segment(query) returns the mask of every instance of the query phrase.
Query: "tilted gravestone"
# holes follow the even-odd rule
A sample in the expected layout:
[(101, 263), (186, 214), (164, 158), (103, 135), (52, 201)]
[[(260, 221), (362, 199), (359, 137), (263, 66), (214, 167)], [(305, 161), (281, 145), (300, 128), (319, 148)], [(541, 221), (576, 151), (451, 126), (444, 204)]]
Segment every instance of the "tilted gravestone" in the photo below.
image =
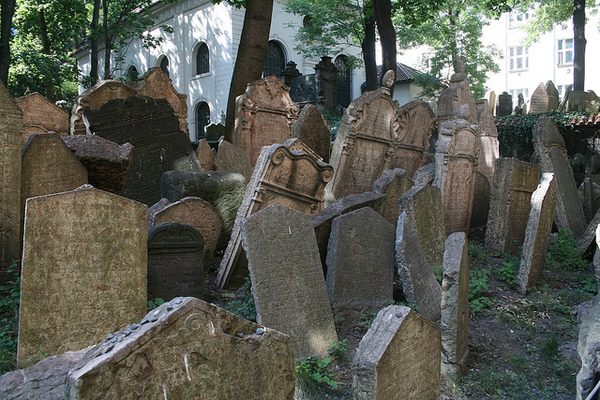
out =
[(140, 318), (146, 311), (147, 227), (145, 205), (86, 185), (72, 191), (32, 198), (27, 201), (25, 217), (18, 346), (18, 366), (29, 365), (49, 355), (83, 348), (98, 342), (108, 333)]
[(598, 367), (600, 355), (600, 296), (596, 295), (593, 299), (585, 302), (580, 305), (577, 310), (577, 316), (579, 328), (577, 351), (581, 362), (581, 367), (576, 376), (576, 400), (585, 400), (597, 397), (597, 391), (595, 396), (591, 394), (598, 383)]
[(301, 111), (297, 120), (293, 123), (292, 128), (293, 136), (299, 139), (304, 143), (322, 158), (325, 163), (329, 161), (331, 142), (331, 134), (326, 122), (318, 107), (312, 104), (307, 104)]
[(550, 80), (546, 82), (545, 88), (548, 98), (548, 111), (550, 112), (558, 110), (560, 103), (560, 97), (559, 92), (552, 81)]
[(433, 184), (434, 178), (435, 180), (436, 167), (435, 163), (429, 163), (419, 168), (415, 173), (412, 178), (414, 183), (414, 187), (418, 187), (423, 186), (429, 184)]
[(404, 170), (400, 168), (396, 168), (392, 170), (387, 169), (383, 171), (381, 176), (374, 182), (372, 188), (373, 192), (385, 194), (385, 201), (383, 207), (383, 216), (391, 223), (395, 225), (397, 221), (399, 213), (399, 202), (403, 195), (405, 193), (413, 187), (413, 183)]
[(353, 387), (354, 399), (361, 400), (415, 399), (426, 400), (438, 400), (440, 395), (440, 357), (441, 351), (439, 327), (422, 318), (408, 307), (391, 305), (381, 310), (360, 343), (352, 364), (353, 374)]
[(225, 140), (220, 140), (217, 153), (214, 159), (215, 170), (222, 172), (233, 172), (242, 174), (248, 181), (251, 177), (253, 168), (247, 155), (243, 150), (236, 146)]
[(204, 263), (204, 242), (201, 234), (191, 226), (174, 222), (164, 222), (151, 227), (148, 233), (148, 299), (159, 298), (168, 301), (175, 297), (184, 296), (200, 297), (203, 293), (203, 286), (206, 270)]
[(196, 151), (196, 155), (198, 159), (200, 166), (200, 170), (205, 171), (211, 171), (215, 169), (214, 162), (215, 158), (215, 154), (210, 145), (206, 139), (201, 139), (198, 144)]
[(522, 247), (530, 211), (531, 203), (531, 196), (538, 186), (540, 171), (539, 165), (507, 157), (498, 159), (491, 192), (490, 210), (486, 232), (485, 243), (488, 248), (494, 251), (517, 255)]
[(322, 162), (318, 156), (298, 139), (291, 139), (283, 143), (264, 147), (257, 162), (251, 179), (247, 186), (245, 195), (237, 214), (231, 237), (223, 258), (217, 279), (219, 287), (241, 285), (245, 272), (246, 261), (240, 243), (240, 228), (242, 223), (247, 217), (261, 209), (273, 204), (280, 204), (311, 215), (315, 215), (322, 209), (325, 184), (332, 178), (333, 172), (330, 166)]
[(480, 128), (480, 150), (478, 164), (478, 171), (485, 175), (489, 182), (493, 180), (495, 164), (497, 159), (499, 158), (499, 146), (498, 133), (493, 116), (488, 107), (487, 100), (481, 100), (477, 102), (478, 123)]
[(544, 260), (549, 246), (551, 233), (555, 212), (554, 212), (557, 202), (555, 175), (551, 173), (543, 173), (539, 186), (534, 192), (531, 197), (531, 209), (524, 238), (523, 247), (518, 274), (518, 291), (524, 295), (528, 288), (534, 284), (542, 277)]
[(595, 237), (597, 241), (600, 237), (598, 234), (597, 229), (600, 224), (600, 208), (595, 214), (590, 222), (587, 226), (584, 232), (578, 242), (578, 249), (581, 254), (585, 253), (594, 241)]
[(332, 342), (338, 340), (320, 262), (316, 240), (309, 216), (277, 203), (246, 218), (242, 225), (241, 234), (242, 242), (247, 255), (258, 322), (290, 335), (296, 359), (326, 354)]
[(496, 115), (498, 117), (511, 115), (512, 111), (513, 111), (512, 106), (513, 102), (512, 97), (509, 93), (503, 91), (498, 97), (498, 105)]
[(278, 77), (270, 76), (263, 79), (249, 83), (244, 94), (236, 98), (236, 115), (232, 143), (244, 151), (250, 160), (251, 165), (255, 165), (263, 147), (278, 143), (282, 143), (292, 137), (292, 125), (299, 115), (299, 108), (291, 99), (288, 89)]
[(112, 334), (105, 340), (91, 349), (75, 368), (70, 371), (67, 383), (67, 400), (114, 399), (134, 399), (163, 400), (167, 399), (188, 400), (202, 399), (221, 400), (237, 399), (268, 400), (292, 400), (294, 391), (294, 364), (288, 337), (276, 331), (242, 319), (215, 306), (197, 299), (179, 297), (148, 313), (141, 321)]
[(36, 92), (15, 99), (17, 104), (23, 114), (22, 117), (23, 129), (21, 134), (23, 143), (26, 143), (29, 136), (33, 134), (41, 134), (51, 132), (55, 132), (63, 136), (68, 134), (69, 130), (69, 114), (64, 111), (42, 95)]
[(544, 83), (540, 83), (536, 88), (531, 96), (530, 101), (530, 105), (529, 112), (530, 114), (539, 113), (545, 113), (549, 111), (548, 109), (549, 97), (547, 92)]

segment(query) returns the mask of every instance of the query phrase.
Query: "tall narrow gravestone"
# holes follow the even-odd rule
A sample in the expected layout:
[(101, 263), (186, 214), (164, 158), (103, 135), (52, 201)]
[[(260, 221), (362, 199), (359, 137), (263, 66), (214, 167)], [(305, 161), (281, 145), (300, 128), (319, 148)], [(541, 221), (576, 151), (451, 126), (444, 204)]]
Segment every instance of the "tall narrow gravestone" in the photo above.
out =
[(332, 342), (337, 340), (336, 332), (320, 261), (316, 238), (308, 215), (281, 205), (273, 205), (247, 218), (242, 226), (242, 242), (247, 255), (258, 322), (290, 335), (296, 359), (326, 353)]
[(25, 217), (18, 346), (18, 366), (27, 366), (49, 355), (85, 348), (101, 340), (109, 333), (141, 318), (146, 310), (147, 226), (145, 205), (88, 186), (84, 186), (73, 191), (33, 198), (27, 201)]
[(480, 150), (478, 164), (478, 171), (480, 172), (491, 182), (493, 178), (496, 161), (499, 157), (499, 146), (498, 133), (492, 113), (489, 110), (487, 100), (481, 100), (477, 102), (478, 123), (480, 128)]

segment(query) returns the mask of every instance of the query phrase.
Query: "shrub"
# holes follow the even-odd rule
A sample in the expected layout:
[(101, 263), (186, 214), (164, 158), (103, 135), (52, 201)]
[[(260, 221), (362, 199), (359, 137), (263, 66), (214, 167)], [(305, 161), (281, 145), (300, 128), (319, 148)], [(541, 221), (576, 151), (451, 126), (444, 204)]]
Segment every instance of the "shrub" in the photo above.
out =
[(546, 261), (550, 266), (559, 267), (569, 270), (578, 270), (585, 269), (588, 264), (581, 254), (578, 249), (578, 244), (568, 229), (560, 228), (556, 237), (556, 238), (550, 246), (548, 253), (548, 257)]
[(243, 285), (238, 291), (236, 298), (226, 303), (224, 307), (227, 310), (241, 317), (252, 321), (256, 321), (256, 313), (254, 299), (251, 292), (252, 286), (250, 278), (246, 277)]
[(297, 362), (295, 367), (296, 377), (300, 385), (306, 388), (310, 391), (315, 390), (325, 385), (335, 390), (338, 386), (338, 383), (334, 380), (329, 371), (330, 367), (333, 363), (333, 357), (319, 357), (313, 356)]

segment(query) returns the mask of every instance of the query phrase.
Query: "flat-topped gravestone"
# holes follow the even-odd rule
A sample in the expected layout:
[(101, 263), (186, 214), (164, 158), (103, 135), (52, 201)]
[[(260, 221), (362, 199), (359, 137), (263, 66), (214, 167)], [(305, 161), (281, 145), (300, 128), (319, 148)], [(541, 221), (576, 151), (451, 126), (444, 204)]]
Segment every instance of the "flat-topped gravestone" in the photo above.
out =
[(200, 166), (201, 171), (211, 171), (215, 169), (214, 162), (215, 158), (215, 154), (210, 145), (206, 139), (201, 139), (198, 144), (196, 151), (196, 155), (198, 159)]
[(247, 155), (243, 150), (236, 146), (225, 140), (220, 140), (217, 153), (214, 159), (215, 171), (226, 172), (234, 172), (242, 174), (248, 181), (251, 177), (253, 168)]
[(204, 242), (201, 234), (191, 226), (174, 222), (164, 222), (151, 227), (148, 233), (148, 299), (158, 298), (168, 301), (175, 297), (184, 296), (200, 297), (203, 293), (203, 286), (206, 270), (204, 263)]
[(306, 104), (300, 113), (298, 119), (292, 126), (293, 136), (299, 139), (304, 143), (322, 158), (325, 163), (329, 161), (331, 142), (331, 133), (323, 116), (316, 105), (310, 104)]
[(498, 106), (496, 112), (496, 116), (498, 117), (511, 115), (512, 111), (513, 111), (512, 106), (513, 102), (512, 97), (509, 93), (503, 91), (498, 97)]
[(539, 113), (545, 113), (549, 111), (548, 109), (549, 97), (547, 92), (544, 83), (540, 83), (536, 88), (531, 96), (530, 103), (529, 114)]
[(485, 243), (490, 250), (518, 255), (523, 243), (531, 206), (531, 195), (538, 187), (540, 171), (539, 165), (507, 157), (498, 159), (491, 191), (490, 210), (486, 232)]
[(552, 81), (550, 80), (546, 82), (545, 88), (548, 98), (548, 109), (547, 107), (548, 112), (557, 111), (559, 107), (560, 103), (560, 96), (559, 92)]
[(387, 169), (383, 171), (382, 175), (373, 183), (372, 192), (385, 194), (385, 201), (383, 207), (383, 216), (391, 223), (395, 225), (397, 221), (399, 213), (399, 201), (404, 194), (413, 187), (413, 183), (404, 170), (400, 168), (396, 168), (392, 170)]
[(139, 322), (113, 334), (90, 350), (68, 376), (66, 400), (112, 399), (183, 400), (209, 399), (214, 400), (246, 399), (253, 400), (292, 400), (294, 391), (294, 364), (288, 336), (276, 331), (242, 319), (216, 306), (197, 299), (180, 297), (162, 305), (149, 313)]
[(147, 226), (145, 205), (86, 185), (72, 191), (32, 198), (27, 201), (25, 217), (18, 346), (18, 363), (20, 367), (30, 365), (49, 355), (83, 348), (98, 342), (108, 333), (139, 319), (146, 312)]
[(42, 95), (36, 92), (15, 99), (17, 104), (23, 114), (22, 115), (23, 130), (21, 136), (24, 144), (30, 135), (51, 132), (55, 132), (63, 136), (68, 134), (69, 130), (69, 114), (64, 111)]
[(331, 167), (320, 160), (318, 156), (298, 139), (291, 139), (283, 143), (264, 147), (257, 162), (251, 179), (247, 186), (243, 201), (238, 210), (231, 237), (223, 258), (217, 279), (219, 287), (242, 285), (245, 274), (245, 267), (246, 261), (240, 243), (240, 228), (243, 221), (252, 214), (273, 204), (281, 204), (310, 215), (315, 215), (323, 208), (324, 189), (327, 182), (332, 178), (333, 172)]
[(440, 365), (441, 359), (440, 330), (438, 326), (422, 318), (408, 307), (391, 305), (380, 311), (368, 331), (362, 339), (352, 363), (354, 400), (406, 400), (410, 399), (431, 400), (438, 400), (440, 395)]
[(556, 182), (557, 200), (555, 216), (555, 222), (559, 228), (568, 228), (577, 240), (581, 237), (587, 225), (585, 217), (581, 203), (577, 194), (577, 189), (563, 139), (556, 126), (548, 116), (541, 116), (538, 120), (533, 129), (533, 141), (535, 150), (540, 159), (541, 171), (546, 172), (554, 173), (554, 178)]
[(481, 100), (477, 102), (478, 123), (480, 128), (480, 150), (478, 164), (478, 171), (485, 175), (490, 183), (493, 179), (496, 160), (499, 158), (499, 146), (498, 133), (493, 116), (488, 107), (487, 100)]
[(282, 143), (292, 137), (292, 126), (299, 114), (299, 108), (292, 100), (289, 94), (289, 90), (280, 79), (274, 76), (269, 76), (263, 79), (249, 83), (244, 94), (236, 98), (236, 115), (232, 143), (242, 149), (247, 155), (252, 165), (255, 165), (263, 147), (278, 143)]
[(531, 209), (526, 230), (518, 275), (518, 291), (524, 295), (528, 288), (534, 284), (542, 277), (544, 260), (549, 246), (550, 237), (555, 213), (554, 211), (557, 201), (555, 175), (551, 173), (543, 173), (539, 186), (534, 192), (531, 197)]
[(318, 249), (310, 217), (300, 212), (281, 205), (273, 205), (246, 218), (241, 229), (242, 242), (247, 255), (258, 322), (290, 335), (296, 359), (325, 354), (337, 337), (319, 257)]

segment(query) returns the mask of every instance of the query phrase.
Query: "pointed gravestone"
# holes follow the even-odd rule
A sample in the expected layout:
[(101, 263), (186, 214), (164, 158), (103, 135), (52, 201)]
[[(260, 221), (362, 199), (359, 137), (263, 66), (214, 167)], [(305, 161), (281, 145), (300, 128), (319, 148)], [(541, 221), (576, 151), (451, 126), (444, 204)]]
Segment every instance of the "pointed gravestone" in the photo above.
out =
[(206, 139), (201, 139), (198, 144), (196, 151), (196, 155), (199, 161), (200, 165), (200, 169), (203, 171), (211, 171), (215, 169), (214, 162), (215, 158), (215, 154), (210, 145)]
[(406, 192), (412, 188), (413, 184), (412, 180), (407, 175), (406, 171), (400, 168), (397, 168), (393, 170), (385, 169), (382, 174), (373, 184), (372, 192), (385, 194), (385, 201), (383, 207), (383, 216), (391, 223), (395, 225), (397, 221), (399, 213), (399, 201)]
[(512, 111), (513, 111), (512, 106), (513, 102), (512, 97), (509, 93), (503, 91), (498, 97), (498, 106), (496, 116), (499, 117), (511, 115)]
[(440, 356), (441, 352), (439, 327), (422, 318), (408, 307), (400, 306), (388, 306), (380, 311), (360, 343), (352, 364), (354, 400), (418, 399), (423, 400), (438, 400), (440, 395)]
[(36, 92), (17, 98), (16, 100), (17, 106), (21, 109), (23, 116), (22, 142), (26, 143), (29, 136), (33, 134), (41, 134), (51, 132), (55, 132), (63, 136), (67, 135), (69, 131), (69, 114), (64, 111), (42, 95)]
[(274, 205), (247, 217), (242, 226), (242, 242), (248, 258), (248, 266), (251, 278), (258, 322), (290, 335), (296, 359), (326, 353), (332, 342), (336, 341), (337, 337), (322, 271), (316, 240), (309, 216), (297, 211), (281, 205)]
[(217, 153), (214, 159), (215, 170), (222, 172), (233, 172), (242, 174), (248, 181), (252, 174), (253, 168), (247, 155), (243, 150), (236, 146), (225, 140), (220, 140)]
[(330, 153), (331, 141), (331, 134), (326, 122), (317, 106), (308, 103), (301, 111), (297, 121), (295, 121), (292, 127), (293, 136), (299, 139), (304, 143), (322, 158), (324, 162), (328, 162)]
[(99, 397), (107, 399), (162, 399), (193, 400), (198, 399), (227, 400), (231, 399), (266, 400), (292, 400), (294, 391), (294, 364), (288, 337), (276, 331), (239, 318), (213, 305), (194, 298), (184, 298), (180, 297), (162, 305), (145, 316), (141, 321), (112, 334), (108, 338), (91, 349), (69, 374), (67, 384), (68, 399), (91, 400)]
[(554, 212), (556, 202), (556, 185), (554, 175), (550, 173), (543, 173), (540, 183), (538, 187), (531, 197), (531, 209), (527, 225), (518, 275), (518, 291), (524, 295), (528, 288), (534, 284), (542, 277), (544, 260), (549, 246), (550, 236), (555, 213)]
[(548, 94), (546, 90), (546, 86), (541, 82), (536, 88), (531, 96), (530, 100), (530, 104), (529, 113), (531, 114), (540, 113), (544, 113), (548, 112), (548, 108), (549, 98)]
[(550, 112), (558, 110), (560, 103), (560, 97), (559, 92), (552, 81), (550, 80), (546, 82), (545, 88), (548, 98), (548, 111)]
[(146, 209), (144, 205), (86, 185), (73, 191), (32, 198), (27, 201), (25, 217), (18, 346), (18, 366), (27, 366), (49, 355), (83, 348), (98, 342), (108, 333), (144, 316), (146, 307), (147, 232)]

